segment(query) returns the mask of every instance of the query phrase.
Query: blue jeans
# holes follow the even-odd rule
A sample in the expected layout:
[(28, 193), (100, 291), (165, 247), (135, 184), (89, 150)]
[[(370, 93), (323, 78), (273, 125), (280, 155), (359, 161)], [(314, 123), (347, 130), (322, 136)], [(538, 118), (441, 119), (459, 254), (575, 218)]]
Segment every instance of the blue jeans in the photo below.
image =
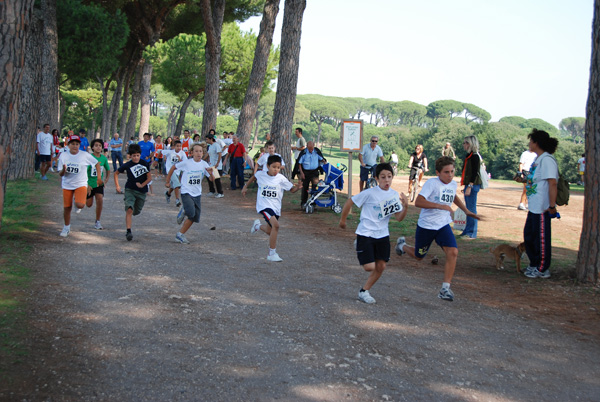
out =
[(240, 157), (233, 157), (231, 161), (230, 171), (231, 185), (231, 190), (236, 190), (236, 177), (238, 182), (238, 187), (241, 188), (244, 186), (244, 158)]
[[(470, 212), (477, 213), (477, 196), (480, 189), (480, 185), (472, 185), (471, 192), (469, 196), (465, 195), (465, 206)], [(465, 228), (461, 234), (461, 236), (465, 235), (473, 238), (477, 238), (477, 231), (478, 221), (471, 217), (467, 216), (466, 224)], [(465, 185), (465, 192), (467, 188)]]
[(111, 156), (113, 167), (113, 172), (117, 170), (117, 160), (119, 163), (119, 168), (123, 165), (123, 161), (122, 152), (119, 152), (111, 151)]

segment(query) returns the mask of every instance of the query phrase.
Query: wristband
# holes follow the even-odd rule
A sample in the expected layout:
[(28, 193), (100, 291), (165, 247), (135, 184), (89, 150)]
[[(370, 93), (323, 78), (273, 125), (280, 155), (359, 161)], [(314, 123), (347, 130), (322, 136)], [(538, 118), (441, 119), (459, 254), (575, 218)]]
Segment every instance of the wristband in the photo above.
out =
[(548, 207), (551, 209), (556, 209), (556, 205), (552, 206)]

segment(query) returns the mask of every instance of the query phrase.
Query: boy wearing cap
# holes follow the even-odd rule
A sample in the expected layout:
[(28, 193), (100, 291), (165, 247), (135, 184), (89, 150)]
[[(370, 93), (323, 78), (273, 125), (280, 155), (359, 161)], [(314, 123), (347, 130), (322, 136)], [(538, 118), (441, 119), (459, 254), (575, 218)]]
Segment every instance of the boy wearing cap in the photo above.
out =
[(131, 144), (128, 150), (131, 160), (126, 163), (115, 171), (114, 175), (114, 179), (117, 192), (122, 192), (118, 180), (118, 173), (127, 173), (127, 181), (125, 187), (125, 194), (124, 198), (126, 215), (126, 237), (128, 241), (132, 241), (133, 237), (131, 229), (132, 225), (132, 216), (139, 215), (143, 208), (148, 190), (148, 184), (152, 181), (149, 163), (141, 159), (141, 149), (139, 144)]
[(94, 199), (96, 200), (96, 212), (95, 229), (102, 230), (103, 228), (100, 221), (103, 206), (104, 186), (105, 180), (109, 173), (110, 169), (107, 157), (102, 154), (103, 142), (101, 139), (95, 139), (91, 141), (92, 155), (100, 165), (100, 172), (93, 166), (88, 166), (87, 170), (88, 178), (88, 185), (86, 206), (89, 208), (93, 207)]
[[(80, 152), (81, 138), (76, 135), (71, 135), (68, 139), (68, 145), (69, 151), (61, 154), (58, 161), (58, 166), (59, 174), (62, 178), (63, 199), (64, 213), (64, 226), (60, 236), (67, 237), (70, 232), (70, 224), (73, 199), (77, 208), (84, 208), (86, 202), (88, 178), (87, 173), (87, 166), (94, 166), (96, 171), (100, 171), (100, 163), (91, 155), (86, 152)], [(103, 185), (101, 178), (96, 177), (97, 185)]]

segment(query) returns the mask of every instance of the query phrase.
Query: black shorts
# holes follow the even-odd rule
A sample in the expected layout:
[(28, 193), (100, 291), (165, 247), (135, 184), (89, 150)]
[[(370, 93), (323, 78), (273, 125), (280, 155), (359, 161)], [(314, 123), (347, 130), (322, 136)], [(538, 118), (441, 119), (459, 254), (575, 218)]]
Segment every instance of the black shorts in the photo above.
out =
[(410, 171), (409, 180), (414, 180), (416, 176), (417, 172), (419, 168), (413, 167), (412, 167)]
[(267, 209), (262, 210), (259, 212), (263, 217), (268, 225), (272, 227), (270, 220), (273, 217), (275, 217), (278, 222), (280, 220), (280, 216), (276, 215), (274, 211), (270, 208), (265, 208)]
[(39, 161), (43, 163), (46, 162), (51, 162), (52, 158), (52, 156), (50, 155), (44, 155), (40, 154), (39, 157)]
[(390, 249), (391, 251), (389, 236), (377, 239), (365, 236), (357, 235), (357, 243), (356, 247), (357, 255), (360, 265), (364, 265), (375, 262), (377, 260), (381, 260), (388, 262), (390, 258)]
[(87, 199), (93, 198), (96, 194), (104, 195), (104, 185), (102, 185), (95, 188), (94, 189), (93, 187), (91, 192), (87, 197)]

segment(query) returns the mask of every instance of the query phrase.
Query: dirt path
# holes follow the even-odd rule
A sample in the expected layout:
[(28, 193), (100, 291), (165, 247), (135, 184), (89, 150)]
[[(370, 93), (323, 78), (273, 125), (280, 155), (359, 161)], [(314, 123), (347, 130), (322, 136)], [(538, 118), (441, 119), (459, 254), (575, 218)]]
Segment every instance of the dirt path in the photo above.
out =
[[(225, 199), (203, 198), (201, 223), (187, 232), (191, 245), (174, 243), (176, 208), (159, 195), (149, 197), (142, 215), (134, 220), (134, 242), (125, 241), (122, 196), (115, 195), (113, 186), (108, 187), (102, 221), (106, 230), (94, 231), (92, 209), (74, 216), (70, 238), (60, 239), (61, 201), (57, 181), (51, 181), (58, 189), (46, 209), (47, 220), (32, 263), (34, 280), (30, 297), (31, 359), (18, 368), (23, 381), (0, 388), (1, 400), (125, 400), (228, 400), (362, 401), (381, 400), (476, 400), (499, 401), (538, 400), (600, 400), (598, 314), (590, 309), (584, 316), (595, 323), (567, 322), (568, 315), (552, 313), (584, 308), (577, 305), (560, 305), (567, 292), (547, 293), (562, 284), (536, 282), (526, 285), (509, 272), (485, 274), (477, 264), (490, 265), (489, 256), (463, 261), (453, 286), (457, 298), (452, 304), (436, 298), (441, 279), (441, 266), (418, 264), (393, 255), (387, 271), (374, 289), (375, 306), (358, 302), (355, 295), (366, 277), (352, 251), (352, 229), (341, 234), (332, 223), (336, 218), (330, 210), (307, 216), (289, 207), (284, 209), (278, 250), (283, 263), (266, 262), (267, 236), (248, 232), (255, 218), (254, 195), (245, 199), (227, 189)], [(523, 224), (515, 208), (519, 190), (495, 188), (482, 193), (482, 212), (494, 217), (480, 228), (480, 236), (513, 238)], [(163, 179), (155, 180), (154, 193), (162, 194)], [(495, 224), (495, 219), (507, 220), (503, 225)], [(507, 215), (490, 213), (498, 208)]]

